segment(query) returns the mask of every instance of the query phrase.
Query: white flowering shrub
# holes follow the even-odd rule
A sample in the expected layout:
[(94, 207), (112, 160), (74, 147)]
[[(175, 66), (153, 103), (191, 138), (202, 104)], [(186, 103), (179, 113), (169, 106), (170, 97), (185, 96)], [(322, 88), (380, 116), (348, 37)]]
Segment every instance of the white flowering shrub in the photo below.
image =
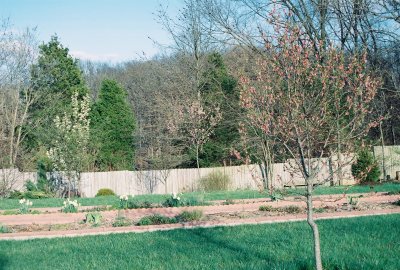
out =
[(81, 206), (78, 202), (77, 200), (70, 200), (69, 198), (63, 202), (63, 205), (62, 212), (67, 213), (76, 213), (78, 212), (78, 208)]
[(48, 150), (47, 155), (53, 162), (55, 170), (64, 173), (68, 182), (68, 198), (73, 188), (77, 188), (77, 183), (79, 180), (79, 175), (89, 158), (88, 151), (88, 147), (90, 131), (90, 121), (89, 117), (90, 107), (90, 98), (88, 94), (81, 100), (78, 99), (78, 94), (76, 91), (71, 98), (71, 109), (70, 113), (65, 112), (62, 117), (58, 116), (54, 119), (56, 139), (53, 142), (53, 146)]
[(20, 206), (19, 211), (21, 214), (25, 214), (29, 213), (30, 209), (30, 208), (33, 204), (32, 201), (31, 201), (27, 199), (23, 199), (19, 200), (19, 202)]

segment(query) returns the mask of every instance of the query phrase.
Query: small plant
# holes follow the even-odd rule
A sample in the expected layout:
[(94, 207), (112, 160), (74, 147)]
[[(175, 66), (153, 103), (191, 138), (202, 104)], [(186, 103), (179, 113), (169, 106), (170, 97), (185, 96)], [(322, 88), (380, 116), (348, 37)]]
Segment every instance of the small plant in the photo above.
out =
[(273, 206), (268, 205), (263, 205), (259, 207), (259, 211), (264, 211), (271, 212), (276, 210), (272, 207)]
[(191, 211), (184, 211), (180, 214), (177, 217), (176, 215), (176, 220), (179, 222), (186, 222), (199, 221), (203, 216), (203, 212), (200, 210), (195, 210)]
[(368, 151), (368, 150), (364, 149), (357, 154), (357, 160), (351, 167), (352, 174), (356, 180), (357, 180), (361, 183), (376, 182), (379, 180), (380, 172), (378, 165), (374, 159), (373, 155)]
[(348, 200), (349, 205), (353, 206), (357, 206), (358, 202), (358, 198), (360, 197), (354, 196), (350, 196), (349, 195)]
[(141, 218), (137, 224), (138, 226), (155, 225), (166, 224), (170, 224), (177, 223), (177, 219), (175, 218), (171, 218), (158, 214), (153, 214), (155, 215), (148, 216)]
[(228, 199), (224, 201), (223, 204), (224, 205), (230, 205), (235, 204), (234, 200), (230, 199)]
[(0, 224), (0, 233), (11, 233), (12, 232), (7, 226)]
[(282, 209), (283, 211), (288, 213), (291, 214), (297, 214), (302, 212), (302, 209), (300, 207), (291, 205), (289, 206), (283, 207)]
[(29, 208), (33, 205), (32, 201), (26, 199), (22, 199), (20, 200), (19, 201), (20, 206), (19, 211), (20, 214), (25, 214), (29, 213), (30, 209)]
[(123, 227), (132, 225), (132, 222), (130, 220), (123, 216), (118, 216), (112, 224), (113, 227)]
[(393, 205), (400, 206), (400, 200), (398, 200), (392, 204), (395, 204)]
[(129, 196), (127, 195), (121, 195), (119, 198), (119, 209), (126, 209), (128, 208), (128, 204)]
[(181, 200), (180, 196), (175, 193), (173, 193), (171, 197), (166, 199), (162, 204), (164, 207), (176, 207), (183, 206), (183, 202)]
[(73, 200), (73, 201), (68, 198), (67, 200), (63, 202), (63, 206), (64, 205), (61, 211), (65, 213), (77, 213), (80, 206), (80, 205), (77, 200)]
[(228, 190), (230, 186), (231, 182), (231, 180), (228, 175), (227, 175), (220, 171), (214, 171), (203, 177), (200, 180), (200, 185), (201, 189), (207, 192), (216, 191), (221, 191)]
[(103, 189), (99, 189), (96, 195), (95, 196), (95, 197), (104, 196), (114, 196), (116, 195), (113, 190), (112, 190), (108, 188), (101, 188)]
[(91, 225), (96, 226), (100, 225), (102, 217), (102, 215), (100, 213), (96, 212), (89, 212), (91, 213), (87, 213), (84, 222), (87, 224), (93, 224)]
[(152, 203), (148, 201), (141, 202), (136, 200), (128, 200), (127, 208), (130, 209), (148, 208), (152, 208), (154, 207)]
[(320, 207), (322, 208), (313, 208), (314, 213), (322, 213), (326, 212), (326, 208)]

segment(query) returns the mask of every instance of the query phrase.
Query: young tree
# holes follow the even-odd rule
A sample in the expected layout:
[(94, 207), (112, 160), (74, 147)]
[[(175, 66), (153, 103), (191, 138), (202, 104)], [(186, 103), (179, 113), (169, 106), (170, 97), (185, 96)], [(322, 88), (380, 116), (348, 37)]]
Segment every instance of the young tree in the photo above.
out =
[[(64, 112), (63, 116), (56, 116), (54, 120), (55, 132), (54, 142), (52, 142), (52, 146), (47, 153), (48, 157), (52, 160), (55, 170), (61, 174), (65, 174), (67, 181), (67, 193), (69, 199), (71, 195), (71, 191), (79, 191), (79, 186), (80, 174), (88, 163), (89, 157), (88, 152), (89, 136), (90, 118), (89, 120), (90, 104), (90, 99), (88, 95), (84, 96), (82, 101), (80, 101), (78, 91), (71, 96), (71, 111)], [(65, 193), (65, 190), (61, 190), (61, 193)]]
[[(301, 172), (306, 184), (305, 192), (307, 207), (307, 221), (313, 232), (316, 269), (322, 269), (319, 234), (318, 227), (313, 218), (313, 190), (315, 185), (322, 184), (330, 179), (316, 179), (323, 159), (333, 154), (337, 143), (337, 130), (341, 131), (341, 142), (347, 145), (345, 154), (350, 154), (355, 141), (365, 135), (371, 126), (375, 125), (368, 116), (370, 110), (369, 106), (374, 97), (380, 82), (372, 76), (367, 67), (366, 55), (359, 56), (345, 57), (344, 53), (332, 46), (320, 52), (313, 47), (315, 43), (309, 40), (300, 29), (287, 24), (277, 29), (275, 39), (266, 39), (265, 50), (265, 57), (261, 58), (257, 64), (258, 74), (255, 79), (243, 77), (241, 81), (243, 88), (241, 95), (241, 104), (246, 111), (248, 124), (261, 131), (265, 137), (276, 140), (283, 150), (284, 156), (293, 158), (293, 168)], [(339, 110), (334, 106), (340, 104)], [(344, 167), (344, 163), (338, 164)]]
[(104, 80), (101, 87), (98, 101), (94, 104), (91, 118), (92, 122), (91, 140), (94, 142), (94, 146), (97, 150), (96, 165), (100, 170), (132, 170), (134, 165), (134, 133), (136, 125), (133, 112), (126, 99), (127, 95), (126, 91), (115, 81), (111, 80)]

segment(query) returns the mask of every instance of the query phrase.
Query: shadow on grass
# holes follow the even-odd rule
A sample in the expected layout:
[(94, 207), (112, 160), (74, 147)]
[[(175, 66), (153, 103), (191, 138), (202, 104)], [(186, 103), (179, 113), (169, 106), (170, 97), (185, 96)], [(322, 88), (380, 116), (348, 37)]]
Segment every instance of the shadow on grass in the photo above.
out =
[(5, 255), (0, 253), (0, 270), (6, 269), (7, 264), (8, 266), (9, 260)]

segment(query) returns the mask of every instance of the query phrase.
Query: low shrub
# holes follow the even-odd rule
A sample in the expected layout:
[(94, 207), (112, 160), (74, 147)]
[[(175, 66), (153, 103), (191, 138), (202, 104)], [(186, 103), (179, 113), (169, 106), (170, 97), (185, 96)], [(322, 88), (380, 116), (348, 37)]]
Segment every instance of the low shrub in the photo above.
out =
[(102, 219), (102, 215), (100, 213), (96, 212), (90, 212), (86, 214), (84, 222), (87, 224), (91, 224), (95, 226), (99, 225), (100, 224)]
[(397, 200), (397, 201), (392, 204), (399, 206), (400, 206), (400, 200)]
[(224, 201), (223, 204), (224, 205), (230, 205), (235, 204), (234, 200), (230, 199), (228, 199)]
[(177, 217), (176, 215), (176, 220), (179, 222), (186, 222), (199, 221), (203, 216), (203, 212), (200, 210), (195, 210), (191, 211), (184, 211), (180, 214)]
[(132, 200), (128, 200), (127, 208), (130, 209), (148, 208), (152, 208), (155, 206), (150, 202), (146, 201), (140, 202), (142, 201)]
[(144, 217), (139, 220), (137, 224), (139, 226), (153, 225), (170, 224), (177, 223), (177, 219), (175, 218), (170, 218), (159, 214), (155, 214), (153, 215)]
[(104, 196), (114, 196), (116, 195), (113, 190), (112, 190), (108, 188), (101, 188), (103, 189), (99, 189), (96, 195), (95, 196), (95, 197)]
[(132, 221), (131, 221), (125, 217), (119, 216), (118, 216), (112, 224), (113, 227), (123, 227), (132, 225)]
[(8, 197), (10, 199), (22, 199), (24, 194), (22, 194), (24, 193), (17, 190), (13, 190), (15, 191), (11, 191)]
[(54, 197), (53, 194), (51, 194), (41, 191), (27, 191), (23, 193), (22, 197), (28, 199), (39, 199), (50, 198)]
[(276, 211), (276, 209), (269, 205), (263, 205), (259, 207), (259, 211), (265, 211), (269, 212)]
[(207, 192), (218, 191), (224, 191), (229, 189), (231, 182), (231, 180), (228, 175), (227, 175), (220, 171), (213, 171), (206, 176), (201, 178), (200, 181), (200, 188), (205, 191)]
[(356, 180), (357, 180), (361, 183), (376, 182), (379, 180), (380, 172), (379, 167), (372, 154), (368, 150), (364, 149), (357, 154), (357, 160), (351, 167), (352, 174)]
[(7, 226), (0, 224), (0, 233), (11, 233), (12, 232)]
[(289, 206), (283, 207), (282, 209), (283, 211), (288, 213), (290, 214), (294, 214), (301, 213), (302, 211), (302, 209), (300, 207), (291, 205)]

